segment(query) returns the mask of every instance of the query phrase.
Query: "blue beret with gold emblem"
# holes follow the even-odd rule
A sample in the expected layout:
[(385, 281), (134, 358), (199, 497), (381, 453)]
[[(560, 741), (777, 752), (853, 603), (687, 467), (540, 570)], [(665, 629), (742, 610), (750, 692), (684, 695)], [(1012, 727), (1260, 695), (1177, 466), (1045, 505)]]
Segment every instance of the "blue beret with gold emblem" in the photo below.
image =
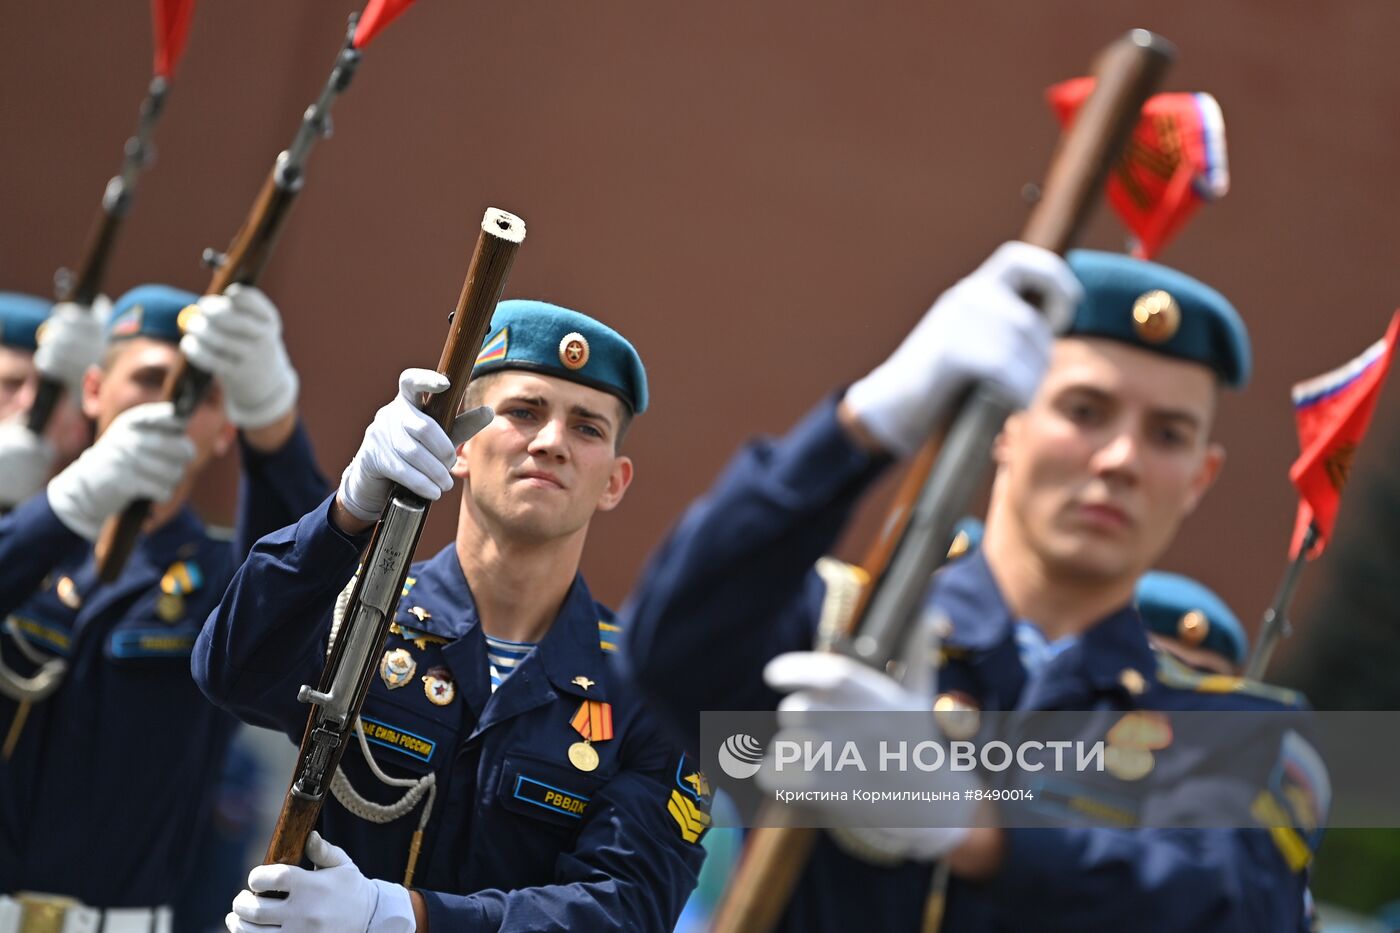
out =
[(1148, 629), (1191, 646), (1199, 646), (1226, 659), (1236, 666), (1243, 666), (1248, 652), (1248, 639), (1242, 624), (1221, 598), (1203, 584), (1185, 576), (1161, 571), (1148, 571), (1138, 582), (1135, 598), (1138, 610)]
[(1223, 295), (1198, 280), (1160, 264), (1106, 252), (1075, 250), (1066, 255), (1069, 265), (1084, 287), (1085, 294), (1067, 334), (1120, 340), (1138, 348), (1197, 363), (1213, 371), (1224, 385), (1242, 389), (1251, 374), (1251, 351), (1247, 332), (1237, 311)]
[(635, 415), (644, 412), (648, 403), (647, 377), (640, 356), (630, 342), (608, 326), (582, 313), (541, 301), (513, 299), (499, 302), (472, 374), (473, 378), (502, 370), (519, 369), (570, 380), (618, 396)]
[(0, 292), (0, 345), (8, 346), (16, 349), (33, 351), (37, 348), (36, 333), (39, 327), (49, 315), (53, 303), (43, 299), (25, 294), (10, 292)]
[(115, 304), (108, 320), (106, 332), (109, 343), (119, 340), (142, 337), (178, 344), (182, 334), (180, 323), (181, 311), (197, 302), (199, 295), (162, 284), (145, 284), (132, 289), (120, 297)]

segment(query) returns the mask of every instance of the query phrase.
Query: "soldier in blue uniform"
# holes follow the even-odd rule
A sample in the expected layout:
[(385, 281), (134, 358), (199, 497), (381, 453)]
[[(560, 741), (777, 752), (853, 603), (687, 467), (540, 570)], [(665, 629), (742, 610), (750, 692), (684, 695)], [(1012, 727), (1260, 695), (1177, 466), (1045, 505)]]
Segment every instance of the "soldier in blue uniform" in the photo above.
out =
[[(948, 620), (935, 708), (974, 710), (1278, 709), (1297, 705), (1297, 697), (1232, 678), (1208, 678), (1152, 651), (1132, 601), (1136, 579), (1156, 560), (1213, 482), (1224, 456), (1210, 434), (1221, 386), (1242, 386), (1250, 371), (1247, 337), (1235, 311), (1221, 295), (1189, 277), (1158, 265), (1095, 252), (1072, 253), (1067, 262), (1023, 244), (1008, 244), (938, 301), (887, 362), (815, 410), (783, 439), (758, 441), (744, 449), (659, 548), (622, 616), (626, 667), (694, 746), (700, 710), (773, 708), (810, 709), (927, 709), (930, 699), (846, 658), (809, 653), (824, 597), (841, 574), (811, 568), (833, 544), (859, 498), (892, 459), (918, 449), (968, 380), (989, 380), (1029, 407), (1009, 419), (993, 450), (996, 470), (983, 545), (941, 571), (930, 598)], [(1282, 931), (1302, 928), (1304, 875), (1322, 813), (1296, 814), (1304, 830), (1006, 829), (851, 830), (823, 835), (780, 925), (784, 929), (920, 929), (938, 859), (950, 874), (944, 916), (946, 930)], [(1051, 309), (1074, 308), (1069, 332), (1056, 341), (1019, 296), (1031, 281)]]
[[(296, 415), (297, 378), (282, 342), (277, 311), (260, 291), (244, 288), (205, 298), (164, 286), (147, 284), (121, 297), (110, 320), (105, 355), (84, 377), (81, 404), (98, 429), (97, 442), (0, 523), (0, 741), (0, 929), (29, 929), (42, 921), (85, 929), (169, 930), (169, 910), (204, 834), (215, 784), (236, 721), (204, 700), (190, 674), (190, 654), (198, 631), (254, 537), (283, 525), (322, 497), (326, 489)], [(194, 470), (237, 441), (244, 466), (237, 527), (233, 542), (210, 534), (187, 504)], [(121, 577), (106, 586), (97, 581), (94, 545), (104, 521), (139, 496), (157, 501), (150, 521)], [(160, 398), (165, 377), (182, 353), (217, 376), (214, 391), (184, 427)]]
[(37, 346), (36, 332), (47, 316), (51, 303), (37, 297), (13, 292), (0, 292), (0, 421), (6, 421), (27, 408), (32, 399), (34, 376), (33, 353)]
[[(621, 335), (586, 315), (534, 300), (499, 304), (467, 394), (482, 430), (460, 448), (413, 404), (419, 393), (443, 391), (447, 379), (426, 369), (403, 372), (399, 397), (378, 412), (335, 495), (296, 524), (260, 541), (200, 635), (195, 654), (196, 677), (209, 696), (249, 722), (279, 729), (299, 741), (308, 715), (297, 699), (299, 684), (316, 683), (342, 610), (337, 607), (393, 481), (433, 500), (463, 479), (455, 542), (411, 568), (381, 662), (321, 818), (321, 829), (344, 850), (314, 834), (306, 852), (319, 871), (278, 865), (254, 868), (228, 919), (229, 930), (491, 930), (670, 930), (696, 880), (711, 791), (704, 775), (662, 736), (634, 689), (613, 675), (609, 660), (620, 634), (612, 613), (593, 599), (577, 568), (591, 520), (622, 503), (634, 466), (618, 449), (630, 421), (647, 406), (647, 381), (639, 355)], [(289, 891), (285, 900), (257, 896), (264, 891)]]
[(1147, 628), (1152, 643), (1189, 666), (1201, 671), (1229, 675), (1239, 674), (1247, 659), (1249, 644), (1243, 625), (1225, 602), (1217, 594), (1201, 583), (1183, 575), (1154, 570), (1143, 575), (1137, 586), (1134, 603)]
[[(74, 399), (80, 395), (82, 372), (99, 358), (103, 338), (96, 314), (71, 303), (54, 306), (49, 301), (20, 293), (0, 292), (0, 509), (7, 510), (42, 489), (55, 467), (68, 464), (91, 441), (90, 430)], [(63, 402), (54, 408), (44, 439), (34, 436), (23, 421), (34, 400), (40, 371), (61, 379), (69, 390)], [(104, 297), (98, 304), (98, 313), (105, 313), (111, 307)]]

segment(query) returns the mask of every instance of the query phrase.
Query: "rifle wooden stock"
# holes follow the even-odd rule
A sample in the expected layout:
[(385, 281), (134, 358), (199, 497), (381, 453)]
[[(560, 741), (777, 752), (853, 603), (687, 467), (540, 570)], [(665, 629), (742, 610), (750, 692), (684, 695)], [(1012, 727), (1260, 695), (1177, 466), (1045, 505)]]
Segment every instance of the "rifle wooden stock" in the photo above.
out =
[[(932, 574), (944, 560), (955, 522), (964, 512), (989, 459), (992, 442), (1012, 405), (981, 388), (973, 390), (944, 435), (930, 440), (918, 454), (863, 565), (871, 580), (853, 617), (851, 639), (839, 647), (880, 670), (897, 657)], [(1120, 156), (1144, 104), (1160, 82), (1175, 54), (1171, 44), (1145, 30), (1134, 30), (1104, 49), (1097, 60), (1095, 89), (1055, 152), (1041, 196), (1021, 234), (1022, 240), (1063, 254), (1086, 221), (1111, 167)], [(743, 856), (718, 911), (711, 933), (766, 933), (774, 928), (805, 866), (819, 829), (762, 825), (751, 831)]]
[[(238, 231), (222, 261), (217, 264), (204, 294), (221, 294), (231, 284), (255, 285), (269, 257), (300, 186), (279, 185), (278, 171), (275, 167), (269, 174), (243, 224)], [(99, 580), (113, 582), (125, 567), (153, 505), (151, 500), (139, 499), (131, 502), (116, 519), (108, 521), (99, 540)], [(206, 396), (213, 379), (212, 374), (192, 365), (182, 354), (167, 376), (163, 398), (173, 403), (176, 415), (187, 420)]]
[[(263, 864), (299, 864), (307, 838), (317, 820), (332, 778), (347, 745), (375, 672), (417, 541), (426, 519), (429, 503), (396, 487), (369, 543), (337, 636), (315, 692), (328, 699), (338, 684), (353, 681), (352, 701), (339, 721), (314, 697), (296, 767)], [(448, 390), (428, 397), (422, 409), (446, 431), (450, 429), (465, 396), (471, 372), (525, 230), (521, 219), (496, 209), (488, 209), (437, 369), (452, 382)], [(370, 593), (391, 593), (388, 612), (363, 611)], [(369, 619), (375, 628), (366, 643), (355, 624)], [(358, 669), (343, 671), (352, 662)]]

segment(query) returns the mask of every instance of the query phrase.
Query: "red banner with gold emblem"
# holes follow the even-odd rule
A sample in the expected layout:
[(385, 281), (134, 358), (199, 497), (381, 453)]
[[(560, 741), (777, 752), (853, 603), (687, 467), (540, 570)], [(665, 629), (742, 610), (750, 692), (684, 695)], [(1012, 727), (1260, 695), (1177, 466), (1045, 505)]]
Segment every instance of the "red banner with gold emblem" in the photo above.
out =
[(1370, 423), (1400, 332), (1400, 311), (1395, 312), (1385, 336), (1348, 363), (1325, 374), (1295, 385), (1292, 391), (1301, 455), (1290, 468), (1290, 477), (1301, 497), (1290, 553), (1296, 558), (1309, 524), (1316, 525), (1318, 540), (1308, 556), (1313, 559), (1321, 553), (1335, 523), (1342, 490), (1348, 477), (1354, 454)]
[[(1108, 184), (1108, 199), (1136, 240), (1133, 254), (1146, 260), (1157, 254), (1204, 202), (1216, 200), (1228, 193), (1229, 179), (1223, 116), (1216, 100), (1207, 93), (1168, 93), (1152, 96), (1144, 106), (1141, 118), (1124, 153), (1112, 171)], [(1094, 78), (1084, 76), (1049, 87), (1045, 95), (1062, 126), (1068, 127), (1094, 87)]]

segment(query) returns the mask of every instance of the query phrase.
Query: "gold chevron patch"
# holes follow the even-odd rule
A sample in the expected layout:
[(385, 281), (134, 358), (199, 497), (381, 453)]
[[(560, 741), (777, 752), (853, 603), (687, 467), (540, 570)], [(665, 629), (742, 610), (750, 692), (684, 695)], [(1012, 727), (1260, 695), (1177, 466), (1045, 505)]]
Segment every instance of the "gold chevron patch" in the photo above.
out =
[(702, 810), (690, 799), (678, 789), (673, 789), (668, 804), (668, 811), (679, 827), (682, 838), (691, 843), (698, 843), (710, 825), (711, 819), (710, 815)]

